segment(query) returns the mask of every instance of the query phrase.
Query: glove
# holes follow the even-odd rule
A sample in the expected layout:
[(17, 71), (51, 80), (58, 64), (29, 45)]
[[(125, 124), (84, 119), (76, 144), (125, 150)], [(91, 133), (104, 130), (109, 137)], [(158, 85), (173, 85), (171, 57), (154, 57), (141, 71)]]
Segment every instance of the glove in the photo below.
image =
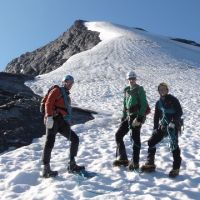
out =
[(152, 134), (156, 134), (158, 131), (159, 130), (155, 129), (152, 131)]
[(170, 129), (174, 129), (175, 128), (175, 124), (172, 122), (171, 121), (168, 125), (168, 126)]
[(53, 128), (54, 121), (52, 116), (48, 116), (50, 117), (47, 117), (46, 122), (46, 128), (49, 129)]
[(143, 116), (137, 116), (137, 121), (141, 123), (144, 123), (145, 119), (145, 117)]
[(165, 125), (160, 125), (159, 128), (162, 132), (165, 132), (167, 130)]
[(132, 123), (132, 124), (133, 127), (137, 127), (141, 125), (141, 122), (138, 121), (137, 118), (135, 118)]

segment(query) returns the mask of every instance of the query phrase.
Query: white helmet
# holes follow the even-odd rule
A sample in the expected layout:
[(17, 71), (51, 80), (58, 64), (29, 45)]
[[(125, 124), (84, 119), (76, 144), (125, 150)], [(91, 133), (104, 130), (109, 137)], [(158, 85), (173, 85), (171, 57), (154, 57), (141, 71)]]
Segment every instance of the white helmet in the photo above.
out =
[(135, 80), (137, 76), (136, 76), (135, 72), (131, 71), (127, 73), (126, 78), (127, 79), (134, 78)]

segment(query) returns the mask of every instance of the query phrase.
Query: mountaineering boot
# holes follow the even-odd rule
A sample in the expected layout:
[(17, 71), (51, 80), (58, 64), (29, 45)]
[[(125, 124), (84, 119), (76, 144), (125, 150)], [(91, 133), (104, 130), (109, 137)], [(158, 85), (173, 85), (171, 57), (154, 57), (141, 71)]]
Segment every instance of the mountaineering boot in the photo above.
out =
[(73, 173), (83, 171), (81, 170), (85, 170), (85, 168), (86, 167), (77, 165), (75, 161), (73, 160), (74, 161), (70, 161), (67, 169), (69, 173)]
[(147, 161), (144, 165), (141, 166), (141, 171), (146, 172), (151, 172), (155, 171), (156, 167), (157, 166), (153, 163), (155, 162), (151, 162)]
[(139, 168), (139, 164), (137, 163), (133, 163), (135, 162), (131, 161), (128, 166), (129, 167), (127, 167), (129, 171), (138, 170)]
[(179, 175), (179, 169), (172, 169), (169, 173), (169, 177), (172, 178), (174, 178)]
[(128, 166), (129, 162), (128, 159), (117, 159), (119, 160), (115, 160), (113, 163), (113, 166), (126, 166), (124, 167)]
[(53, 171), (50, 169), (50, 165), (48, 164), (44, 165), (43, 164), (42, 177), (47, 178), (54, 177), (58, 175), (58, 171)]

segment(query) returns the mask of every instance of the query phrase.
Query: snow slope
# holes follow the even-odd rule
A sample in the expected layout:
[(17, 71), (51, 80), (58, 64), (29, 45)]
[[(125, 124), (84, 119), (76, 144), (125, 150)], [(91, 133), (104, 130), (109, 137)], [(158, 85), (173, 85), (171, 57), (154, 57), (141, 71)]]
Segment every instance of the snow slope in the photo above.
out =
[[(199, 122), (200, 112), (199, 104), (200, 100), (199, 90), (200, 80), (200, 48), (195, 47), (169, 40), (168, 38), (151, 34), (146, 32), (105, 22), (87, 22), (86, 25), (90, 30), (99, 31), (102, 42), (90, 50), (83, 52), (72, 57), (58, 69), (47, 74), (38, 76), (35, 81), (25, 83), (38, 94), (43, 95), (52, 84), (59, 84), (64, 75), (69, 74), (75, 76), (75, 83), (71, 91), (72, 103), (81, 107), (92, 109), (98, 112), (94, 120), (81, 125), (76, 125), (71, 128), (81, 137), (77, 162), (84, 165), (91, 171), (98, 173), (97, 177), (87, 180), (83, 180), (67, 173), (66, 168), (68, 160), (69, 142), (58, 134), (52, 156), (52, 168), (59, 171), (59, 176), (54, 179), (43, 179), (39, 177), (41, 166), (40, 158), (45, 137), (36, 140), (29, 146), (5, 153), (0, 156), (0, 193), (1, 199), (16, 199), (20, 200), (29, 199), (33, 200), (46, 199), (50, 200), (75, 199), (157, 199), (199, 199), (200, 181), (200, 136), (199, 132), (200, 128)], [(146, 140), (151, 136), (154, 105), (159, 96), (157, 92), (157, 85), (161, 82), (167, 82), (170, 87), (170, 93), (178, 97), (183, 107), (185, 122), (184, 132), (179, 141), (183, 160), (179, 177), (173, 179), (167, 178), (172, 166), (172, 157), (166, 140), (159, 144), (156, 156), (157, 172), (152, 174), (145, 174), (139, 175), (125, 170), (112, 167), (112, 163), (115, 158), (116, 145), (114, 136), (120, 122), (122, 107), (123, 89), (126, 84), (125, 75), (129, 70), (134, 70), (138, 76), (138, 83), (144, 86), (152, 111), (142, 128), (141, 135), (142, 144), (141, 153), (141, 164), (145, 162), (147, 151), (147, 145)], [(128, 135), (124, 138), (129, 158), (131, 158), (131, 142)]]

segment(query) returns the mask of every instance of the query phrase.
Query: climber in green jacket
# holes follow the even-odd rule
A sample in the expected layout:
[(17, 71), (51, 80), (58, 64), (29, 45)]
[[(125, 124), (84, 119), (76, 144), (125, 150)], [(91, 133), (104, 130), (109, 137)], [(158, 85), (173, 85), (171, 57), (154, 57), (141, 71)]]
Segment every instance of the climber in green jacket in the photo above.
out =
[[(115, 166), (128, 166), (129, 171), (130, 170), (134, 170), (139, 168), (139, 158), (141, 145), (140, 132), (142, 125), (143, 124), (145, 120), (146, 112), (150, 112), (149, 111), (148, 109), (147, 111), (148, 105), (145, 92), (143, 87), (136, 84), (136, 74), (132, 71), (127, 74), (127, 78), (129, 85), (124, 90), (124, 101), (123, 103), (124, 105), (122, 118), (120, 126), (117, 131), (115, 135), (115, 139), (117, 144), (117, 151), (116, 156), (119, 156), (119, 158), (113, 162), (114, 167)], [(128, 160), (124, 143), (123, 139), (125, 135), (129, 132), (130, 129), (131, 131), (131, 137), (133, 141), (133, 151), (132, 158), (130, 162)]]

